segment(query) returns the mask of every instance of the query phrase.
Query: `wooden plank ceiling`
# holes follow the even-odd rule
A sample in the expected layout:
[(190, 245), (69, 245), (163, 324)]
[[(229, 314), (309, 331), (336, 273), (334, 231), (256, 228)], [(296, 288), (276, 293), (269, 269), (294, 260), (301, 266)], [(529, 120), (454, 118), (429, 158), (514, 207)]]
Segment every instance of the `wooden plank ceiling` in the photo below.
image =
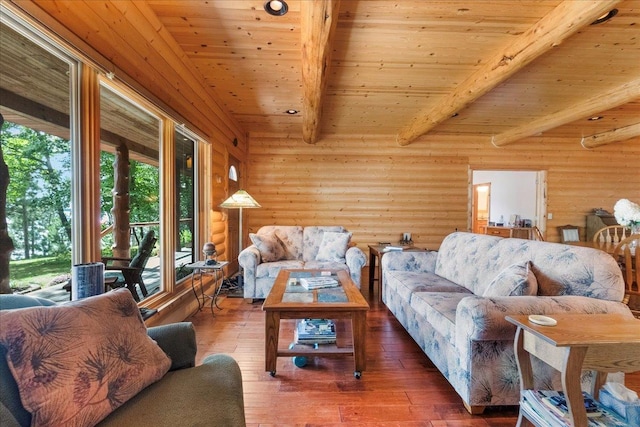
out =
[[(488, 145), (505, 146), (530, 136), (575, 138), (576, 143), (590, 146), (638, 139), (640, 132), (640, 1), (508, 0), (497, 1), (349, 0), (288, 0), (288, 14), (274, 17), (264, 12), (263, 1), (150, 0), (145, 2), (79, 0), (34, 2), (41, 8), (144, 86), (198, 91), (197, 85), (238, 123), (245, 133), (286, 135), (310, 143), (321, 141), (323, 135), (389, 135), (390, 144), (419, 143), (422, 135), (476, 135)], [(132, 55), (142, 57), (151, 65), (168, 56), (166, 45), (175, 60), (163, 60), (173, 70), (160, 70), (152, 65), (142, 72)], [(618, 12), (611, 20), (597, 25), (590, 24), (614, 7)], [(187, 77), (184, 82), (172, 81), (171, 72)], [(285, 113), (290, 109), (300, 113), (292, 115)], [(105, 28), (118, 37), (105, 34)]]

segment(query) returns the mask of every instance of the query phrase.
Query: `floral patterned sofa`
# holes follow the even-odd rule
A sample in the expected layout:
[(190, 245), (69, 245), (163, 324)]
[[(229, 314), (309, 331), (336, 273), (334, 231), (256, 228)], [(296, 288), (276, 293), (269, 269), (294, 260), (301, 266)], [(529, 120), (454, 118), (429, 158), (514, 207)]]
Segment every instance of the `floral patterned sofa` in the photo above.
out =
[[(632, 316), (627, 306), (621, 303), (624, 293), (624, 285), (619, 267), (609, 254), (595, 249), (552, 243), (457, 232), (445, 237), (438, 252), (389, 252), (382, 258), (383, 280), (383, 301), (461, 397), (466, 408), (472, 414), (482, 413), (486, 406), (519, 404), (519, 377), (513, 349), (515, 326), (505, 321), (505, 316), (515, 314), (595, 313), (620, 313)], [(560, 378), (556, 371), (536, 360), (534, 364), (536, 387), (561, 389)], [(590, 375), (585, 375), (582, 382), (585, 387), (590, 383)], [(622, 374), (614, 374), (612, 380), (623, 380)]]
[(341, 226), (274, 226), (262, 226), (258, 232), (250, 235), (253, 244), (242, 251), (239, 256), (238, 261), (244, 272), (244, 298), (262, 299), (267, 297), (281, 269), (340, 269), (349, 271), (351, 277), (355, 284), (360, 287), (361, 271), (366, 262), (366, 257), (362, 250), (355, 246), (350, 241), (352, 235)]

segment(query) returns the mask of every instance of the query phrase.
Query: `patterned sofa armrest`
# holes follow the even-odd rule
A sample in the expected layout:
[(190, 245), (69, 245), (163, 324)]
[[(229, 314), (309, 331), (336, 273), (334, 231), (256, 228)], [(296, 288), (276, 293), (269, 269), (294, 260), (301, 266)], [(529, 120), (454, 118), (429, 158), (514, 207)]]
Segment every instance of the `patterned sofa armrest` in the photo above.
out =
[(367, 258), (364, 252), (357, 246), (353, 246), (348, 248), (345, 255), (346, 263), (350, 270), (354, 270), (355, 269), (360, 270), (367, 263)]
[(516, 326), (505, 320), (508, 315), (542, 314), (551, 316), (555, 314), (586, 314), (615, 313), (633, 316), (627, 305), (622, 303), (581, 296), (566, 296), (521, 296), (489, 297), (471, 296), (462, 299), (457, 306), (455, 327), (456, 343), (457, 348), (469, 347), (471, 341), (496, 340), (514, 340)]
[(359, 289), (361, 286), (361, 281), (362, 269), (367, 262), (367, 258), (363, 251), (356, 246), (352, 246), (347, 249), (345, 256), (346, 263), (350, 273), (351, 278)]
[(400, 271), (425, 272), (431, 273), (435, 272), (436, 263), (438, 252), (436, 251), (392, 251), (385, 253), (381, 260), (381, 264), (383, 271), (387, 270)]
[(242, 268), (247, 269), (255, 269), (261, 262), (261, 258), (260, 253), (258, 249), (255, 245), (252, 245), (242, 250), (238, 257), (238, 262)]
[(261, 265), (261, 256), (259, 250), (254, 244), (241, 251), (238, 258), (238, 262), (243, 272), (243, 278), (244, 298), (253, 298), (256, 294), (256, 284), (257, 268), (260, 263)]

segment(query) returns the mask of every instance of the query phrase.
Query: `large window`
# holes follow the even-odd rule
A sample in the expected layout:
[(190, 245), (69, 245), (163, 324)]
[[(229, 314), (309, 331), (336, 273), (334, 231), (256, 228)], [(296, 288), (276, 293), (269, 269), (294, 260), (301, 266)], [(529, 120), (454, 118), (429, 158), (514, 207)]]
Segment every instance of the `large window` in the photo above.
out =
[[(102, 254), (106, 257), (131, 259), (131, 261), (107, 261), (107, 275), (114, 278), (116, 286), (127, 286), (138, 298), (143, 299), (163, 290), (161, 277), (158, 246), (162, 245), (160, 229), (160, 142), (161, 120), (103, 82), (100, 88), (100, 125), (101, 151), (100, 171), (101, 179), (101, 220)], [(120, 265), (143, 269), (134, 275), (127, 275), (115, 268)], [(148, 249), (140, 246), (149, 232), (155, 240)], [(134, 259), (140, 264), (132, 265)]]
[(27, 291), (68, 281), (73, 258), (74, 221), (72, 207), (72, 177), (71, 160), (75, 133), (72, 125), (73, 91), (78, 63), (3, 13), (0, 25), (0, 50), (2, 54), (0, 69), (0, 111), (5, 122), (0, 135), (4, 159), (8, 167), (9, 183), (7, 190), (6, 216), (9, 235), (15, 248), (10, 261), (10, 286), (13, 291)]
[(196, 211), (195, 206), (195, 177), (196, 161), (195, 152), (196, 142), (182, 131), (176, 130), (174, 134), (175, 148), (176, 182), (176, 190), (175, 217), (177, 221), (176, 227), (177, 233), (176, 239), (178, 243), (175, 254), (176, 270), (176, 281), (191, 273), (191, 271), (184, 268), (185, 265), (195, 261), (197, 256), (195, 246), (196, 240), (194, 216)]
[[(197, 259), (207, 223), (200, 208), (205, 203), (206, 183), (198, 184), (199, 166), (208, 162), (200, 158), (210, 154), (199, 137), (183, 125), (177, 126), (162, 110), (119, 82), (117, 76), (110, 76), (80, 62), (71, 52), (60, 49), (40, 31), (27, 25), (1, 4), (2, 11), (0, 25), (0, 111), (5, 121), (2, 129), (1, 144), (11, 180), (7, 192), (7, 223), (15, 248), (11, 255), (9, 285), (26, 290), (39, 288), (52, 289), (46, 296), (62, 301), (70, 299), (62, 287), (69, 281), (72, 264), (97, 261), (102, 257), (117, 258), (133, 258), (145, 247), (151, 248), (143, 264), (140, 280), (131, 287), (140, 300), (152, 298), (145, 305), (168, 301), (174, 293), (191, 291), (180, 285), (184, 276), (190, 272), (182, 266)], [(84, 125), (82, 141), (79, 136), (81, 118)], [(81, 112), (77, 106), (81, 97), (85, 102)], [(120, 264), (125, 266), (130, 262), (121, 260)], [(82, 67), (82, 80), (78, 70)]]

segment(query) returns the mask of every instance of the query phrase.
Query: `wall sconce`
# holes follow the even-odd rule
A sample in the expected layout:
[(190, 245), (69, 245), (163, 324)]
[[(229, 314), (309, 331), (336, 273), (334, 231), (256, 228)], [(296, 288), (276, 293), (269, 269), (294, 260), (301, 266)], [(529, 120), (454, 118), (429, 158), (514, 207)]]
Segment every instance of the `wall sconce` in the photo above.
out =
[(191, 170), (193, 166), (193, 159), (192, 155), (188, 154), (186, 154), (185, 157), (185, 166), (187, 170)]

